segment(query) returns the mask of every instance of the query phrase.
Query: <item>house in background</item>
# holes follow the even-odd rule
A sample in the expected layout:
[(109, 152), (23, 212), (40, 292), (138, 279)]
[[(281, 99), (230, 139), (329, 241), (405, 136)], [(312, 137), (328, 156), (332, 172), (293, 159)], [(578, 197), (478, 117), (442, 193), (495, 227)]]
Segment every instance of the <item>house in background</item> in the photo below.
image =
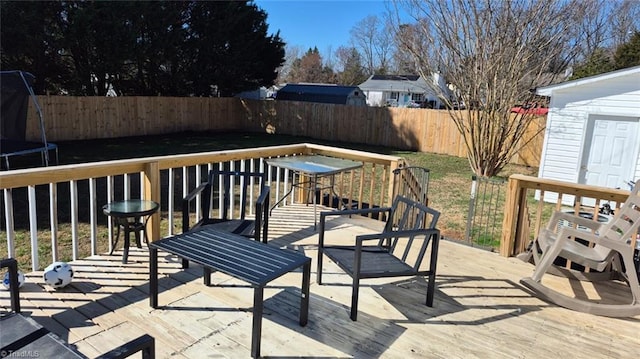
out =
[(627, 182), (640, 180), (640, 66), (637, 66), (603, 74), (543, 87), (536, 89), (536, 94), (550, 97), (549, 110), (539, 172), (539, 177), (589, 185), (628, 189)]
[(280, 88), (281, 87), (277, 85), (273, 85), (269, 87), (260, 86), (262, 87), (254, 90), (244, 91), (233, 96), (244, 99), (261, 100), (270, 100), (275, 98), (275, 95)]
[[(439, 97), (421, 76), (415, 75), (373, 75), (359, 86), (364, 92), (369, 106), (413, 107), (436, 108), (441, 108), (442, 104)], [(443, 93), (450, 93), (444, 81), (437, 73), (429, 80), (441, 88)]]
[(276, 100), (281, 100), (296, 101), (338, 104), (354, 106), (367, 106), (366, 98), (361, 89), (357, 86), (345, 86), (326, 84), (288, 84), (277, 91)]
[(269, 97), (268, 96), (268, 89), (263, 86), (259, 88), (254, 90), (252, 90), (244, 91), (235, 95), (234, 97), (245, 99), (260, 100), (264, 100)]

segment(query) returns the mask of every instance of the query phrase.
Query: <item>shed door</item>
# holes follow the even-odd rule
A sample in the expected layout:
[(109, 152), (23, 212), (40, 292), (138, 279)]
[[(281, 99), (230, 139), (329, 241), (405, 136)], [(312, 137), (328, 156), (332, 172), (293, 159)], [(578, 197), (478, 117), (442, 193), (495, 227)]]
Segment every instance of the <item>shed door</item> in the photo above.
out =
[(612, 116), (590, 115), (589, 120), (584, 151), (583, 160), (581, 168), (580, 183), (613, 188), (622, 188), (627, 189), (626, 182), (633, 179), (633, 172), (638, 156), (640, 137), (638, 131), (638, 118)]

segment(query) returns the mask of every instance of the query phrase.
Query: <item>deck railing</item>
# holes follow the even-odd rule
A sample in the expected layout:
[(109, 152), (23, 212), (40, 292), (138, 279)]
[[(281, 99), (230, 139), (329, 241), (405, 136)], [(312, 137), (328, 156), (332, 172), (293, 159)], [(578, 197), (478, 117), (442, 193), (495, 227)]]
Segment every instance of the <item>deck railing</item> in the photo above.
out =
[[(362, 161), (364, 166), (348, 174), (336, 175), (335, 185), (342, 197), (356, 206), (370, 205), (374, 206), (389, 205), (393, 194), (393, 171), (404, 165), (403, 160), (398, 157), (312, 144), (290, 145), (122, 160), (36, 168), (0, 172), (0, 187), (3, 191), (1, 215), (4, 224), (0, 242), (5, 243), (8, 257), (31, 258), (31, 269), (37, 271), (52, 261), (74, 259), (99, 253), (99, 244), (108, 239), (108, 250), (111, 250), (113, 231), (101, 209), (102, 205), (115, 200), (135, 198), (149, 199), (160, 203), (160, 212), (153, 215), (146, 226), (151, 240), (171, 235), (181, 228), (180, 199), (207, 178), (205, 173), (216, 165), (242, 170), (265, 171), (270, 179), (272, 197), (270, 203), (276, 203), (291, 188), (290, 175), (267, 165), (264, 160), (273, 157), (318, 154)], [(331, 192), (327, 193), (331, 204)]]
[(570, 211), (595, 220), (607, 221), (607, 213), (599, 213), (609, 205), (614, 211), (628, 198), (629, 190), (616, 189), (564, 182), (516, 174), (509, 177), (504, 212), (502, 235), (500, 246), (500, 255), (505, 256), (510, 256), (522, 253), (547, 223), (552, 212), (558, 210)]

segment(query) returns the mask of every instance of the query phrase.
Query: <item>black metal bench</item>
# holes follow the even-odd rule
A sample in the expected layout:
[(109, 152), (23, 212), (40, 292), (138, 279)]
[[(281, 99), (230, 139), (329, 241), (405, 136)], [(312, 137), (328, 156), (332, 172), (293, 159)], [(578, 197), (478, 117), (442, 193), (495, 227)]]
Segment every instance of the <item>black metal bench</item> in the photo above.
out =
[(311, 259), (297, 252), (285, 250), (235, 234), (218, 230), (212, 227), (203, 227), (197, 230), (170, 237), (150, 243), (150, 306), (158, 309), (158, 266), (157, 262), (158, 250), (162, 250), (186, 260), (194, 262), (204, 267), (204, 285), (211, 285), (211, 271), (216, 270), (248, 283), (254, 288), (252, 337), (251, 350), (252, 357), (256, 358), (260, 356), (260, 345), (264, 287), (273, 280), (298, 268), (303, 267), (299, 324), (304, 327), (307, 323), (308, 317), (310, 275)]

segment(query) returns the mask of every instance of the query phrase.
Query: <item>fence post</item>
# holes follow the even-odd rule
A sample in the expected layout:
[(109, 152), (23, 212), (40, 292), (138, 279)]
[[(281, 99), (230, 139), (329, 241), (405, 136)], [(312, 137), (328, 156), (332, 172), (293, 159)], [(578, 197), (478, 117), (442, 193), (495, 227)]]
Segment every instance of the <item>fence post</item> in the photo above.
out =
[(472, 224), (475, 213), (475, 204), (477, 185), (477, 176), (472, 174), (472, 180), (470, 198), (468, 210), (466, 229), (465, 238), (466, 241), (470, 241)]

